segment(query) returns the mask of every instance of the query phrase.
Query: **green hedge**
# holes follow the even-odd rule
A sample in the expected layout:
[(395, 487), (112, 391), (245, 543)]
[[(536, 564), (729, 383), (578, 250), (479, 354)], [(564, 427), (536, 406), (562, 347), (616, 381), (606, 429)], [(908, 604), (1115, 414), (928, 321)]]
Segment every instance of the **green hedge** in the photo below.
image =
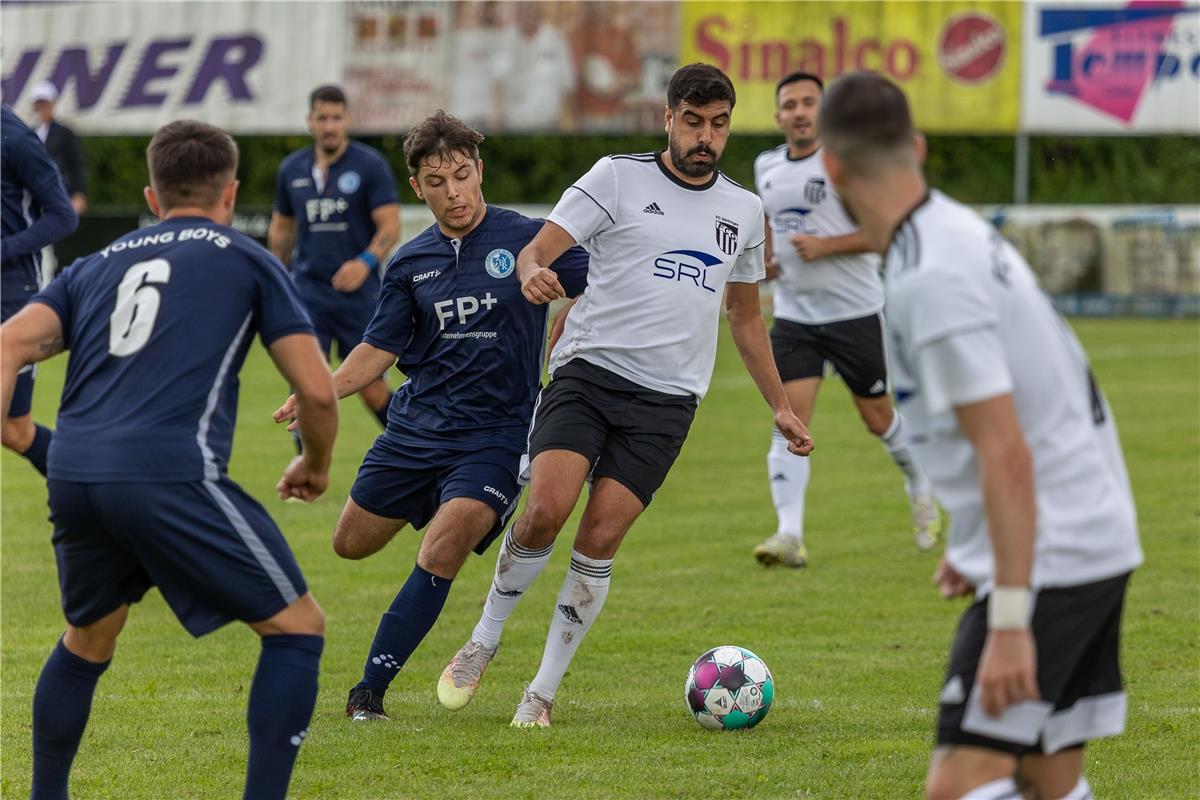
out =
[[(1155, 137), (1033, 138), (1030, 147), (1030, 201), (1035, 203), (1192, 204), (1200, 202), (1200, 149), (1192, 137)], [(610, 153), (650, 151), (664, 146), (664, 136), (495, 136), (484, 143), (485, 193), (494, 203), (554, 203), (569, 180), (583, 174), (599, 156)], [(1011, 137), (930, 136), (927, 171), (931, 184), (964, 201), (979, 204), (1012, 202), (1014, 141)], [(139, 207), (145, 179), (144, 152), (148, 137), (86, 138), (90, 169), (90, 198), (94, 209)], [(306, 137), (241, 137), (240, 202), (247, 206), (270, 206), (278, 163), (287, 153), (310, 143)], [(776, 135), (733, 135), (721, 166), (732, 179), (752, 186), (752, 164), (756, 154), (781, 142)], [(386, 153), (400, 182), (402, 203), (418, 202), (406, 185), (407, 179), (398, 136), (362, 138)]]

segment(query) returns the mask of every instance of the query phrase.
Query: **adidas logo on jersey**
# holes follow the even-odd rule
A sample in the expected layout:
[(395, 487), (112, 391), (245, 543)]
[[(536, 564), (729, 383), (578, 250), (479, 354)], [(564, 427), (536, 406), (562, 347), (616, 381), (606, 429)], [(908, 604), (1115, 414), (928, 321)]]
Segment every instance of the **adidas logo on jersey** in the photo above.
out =
[(660, 208), (657, 203), (653, 202), (643, 209), (644, 213), (662, 216), (665, 216), (664, 212)]

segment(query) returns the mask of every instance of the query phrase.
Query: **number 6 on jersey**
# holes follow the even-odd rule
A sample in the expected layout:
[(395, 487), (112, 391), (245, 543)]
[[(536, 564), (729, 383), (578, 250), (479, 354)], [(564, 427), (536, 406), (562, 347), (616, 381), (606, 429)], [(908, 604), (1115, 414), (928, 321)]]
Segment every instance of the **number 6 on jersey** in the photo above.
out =
[(110, 319), (109, 354), (118, 357), (133, 355), (145, 346), (151, 334), (159, 309), (161, 298), (159, 290), (151, 284), (169, 282), (171, 268), (168, 261), (159, 258), (135, 263), (125, 274), (118, 288), (116, 305)]

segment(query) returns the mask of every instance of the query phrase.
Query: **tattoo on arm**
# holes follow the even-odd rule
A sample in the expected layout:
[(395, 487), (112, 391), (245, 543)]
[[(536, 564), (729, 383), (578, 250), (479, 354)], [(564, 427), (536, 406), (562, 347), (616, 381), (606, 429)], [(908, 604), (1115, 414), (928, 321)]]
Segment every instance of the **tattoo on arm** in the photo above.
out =
[(38, 343), (38, 353), (41, 359), (45, 359), (62, 352), (65, 348), (65, 342), (62, 336), (51, 338)]
[(368, 248), (381, 259), (387, 254), (395, 243), (397, 237), (396, 234), (388, 230), (380, 229), (373, 238)]

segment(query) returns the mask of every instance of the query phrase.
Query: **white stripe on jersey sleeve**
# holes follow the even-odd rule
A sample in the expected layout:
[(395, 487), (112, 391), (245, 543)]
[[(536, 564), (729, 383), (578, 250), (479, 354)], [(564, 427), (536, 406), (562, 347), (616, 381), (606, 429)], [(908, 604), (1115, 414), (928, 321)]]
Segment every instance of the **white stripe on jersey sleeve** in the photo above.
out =
[(587, 242), (597, 234), (614, 225), (617, 205), (617, 182), (615, 168), (610, 158), (604, 156), (589, 171), (566, 190), (547, 219), (563, 228), (579, 243)]

